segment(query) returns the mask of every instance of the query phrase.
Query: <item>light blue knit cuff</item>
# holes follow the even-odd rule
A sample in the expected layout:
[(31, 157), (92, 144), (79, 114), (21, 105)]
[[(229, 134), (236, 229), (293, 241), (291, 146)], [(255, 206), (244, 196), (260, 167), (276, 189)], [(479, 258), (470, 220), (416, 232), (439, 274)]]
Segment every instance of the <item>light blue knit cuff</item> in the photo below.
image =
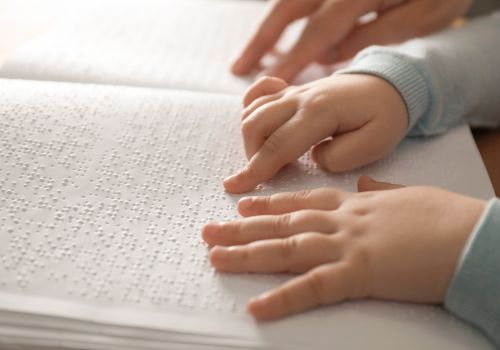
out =
[(500, 199), (494, 199), (489, 202), (487, 207), (469, 239), (454, 277), (448, 290), (444, 306), (451, 312), (481, 329), (500, 347)]
[(367, 74), (379, 77), (387, 81), (394, 86), (403, 98), (409, 115), (408, 132), (412, 129), (429, 108), (430, 102), (430, 85), (427, 81), (424, 75), (415, 64), (401, 55), (392, 51), (381, 49), (377, 47), (373, 47), (362, 51), (346, 69), (339, 70), (336, 74)]

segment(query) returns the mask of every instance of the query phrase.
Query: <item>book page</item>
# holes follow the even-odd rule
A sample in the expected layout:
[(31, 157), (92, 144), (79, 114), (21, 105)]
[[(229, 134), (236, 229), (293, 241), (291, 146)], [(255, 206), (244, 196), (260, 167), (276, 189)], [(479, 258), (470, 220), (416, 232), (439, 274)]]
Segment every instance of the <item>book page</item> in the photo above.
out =
[[(233, 96), (164, 90), (9, 80), (0, 81), (0, 261), (0, 339), (25, 344), (62, 344), (100, 349), (126, 346), (146, 349), (167, 348), (181, 349), (180, 344), (191, 343), (190, 349), (217, 347), (292, 349), (329, 348), (350, 349), (368, 346), (374, 349), (394, 348), (393, 344), (404, 344), (405, 349), (493, 349), (483, 336), (439, 308), (379, 302), (354, 302), (323, 308), (275, 322), (257, 324), (245, 311), (246, 302), (252, 296), (275, 287), (292, 276), (286, 275), (232, 275), (216, 273), (207, 262), (207, 248), (200, 238), (201, 227), (210, 220), (231, 220), (237, 217), (235, 205), (240, 197), (223, 192), (222, 179), (246, 164), (239, 129), (240, 102)], [(387, 159), (349, 173), (334, 175), (319, 169), (307, 155), (284, 169), (272, 180), (256, 189), (253, 194), (266, 194), (327, 186), (353, 191), (359, 174), (367, 174), (381, 180), (411, 185), (434, 185), (483, 198), (491, 197), (493, 192), (468, 129), (460, 126), (442, 137), (407, 140)]]
[[(59, 19), (52, 28), (12, 52), (0, 72), (2, 77), (36, 80), (48, 80), (168, 88), (241, 94), (254, 79), (254, 75), (242, 78), (231, 75), (229, 71), (230, 62), (246, 42), (265, 10), (266, 2), (251, 0), (245, 1), (223, 0), (131, 0), (85, 1), (73, 0), (70, 7), (66, 1), (63, 6), (50, 5)], [(297, 84), (331, 74), (331, 69), (313, 65), (297, 78)], [(301, 28), (301, 23), (297, 23), (287, 33), (279, 46), (284, 49), (293, 43)], [(263, 62), (272, 62), (273, 57), (269, 56)]]

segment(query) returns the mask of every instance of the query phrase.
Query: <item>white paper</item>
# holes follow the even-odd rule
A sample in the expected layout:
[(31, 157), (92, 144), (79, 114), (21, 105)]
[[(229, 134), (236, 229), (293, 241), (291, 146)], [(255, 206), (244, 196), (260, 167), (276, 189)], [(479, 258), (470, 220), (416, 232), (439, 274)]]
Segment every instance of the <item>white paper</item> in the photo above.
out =
[[(229, 67), (232, 59), (244, 45), (265, 10), (266, 3), (262, 1), (206, 0), (140, 0), (74, 1), (71, 7), (67, 5), (63, 9), (52, 4), (54, 11), (61, 11), (60, 18), (53, 27), (11, 53), (0, 72), (1, 77), (37, 80), (47, 80), (169, 88), (240, 94), (247, 88), (253, 77), (236, 77), (230, 74)], [(313, 65), (297, 78), (297, 84), (309, 81), (331, 73), (331, 69)], [(285, 35), (279, 46), (284, 49), (293, 44), (300, 31), (301, 23), (297, 23)]]
[[(328, 348), (349, 349), (369, 346), (373, 349), (406, 348), (473, 349), (493, 349), (483, 336), (438, 308), (373, 302), (350, 303), (321, 309), (273, 323), (257, 324), (244, 311), (248, 298), (278, 285), (290, 276), (228, 275), (215, 273), (207, 261), (207, 247), (201, 242), (200, 229), (209, 220), (228, 220), (236, 218), (235, 203), (239, 197), (224, 192), (220, 181), (245, 163), (239, 130), (240, 103), (237, 97), (186, 92), (57, 83), (3, 80), (0, 84), (0, 258), (0, 327), (19, 326), (20, 335), (4, 338), (27, 343), (44, 329), (60, 329), (60, 337), (73, 332), (86, 339), (92, 349), (92, 337), (107, 337), (119, 343), (128, 337), (144, 342), (139, 348), (154, 348), (151, 342), (173, 344), (174, 335), (182, 342), (192, 340), (250, 348)], [(467, 128), (462, 126), (438, 138), (407, 140), (386, 160), (347, 174), (333, 175), (318, 169), (306, 155), (255, 191), (260, 194), (328, 186), (354, 191), (358, 174), (369, 174), (378, 179), (407, 184), (429, 184), (483, 198), (492, 197), (493, 191)], [(44, 321), (28, 314), (53, 316)], [(29, 337), (25, 333), (29, 325), (36, 327)]]

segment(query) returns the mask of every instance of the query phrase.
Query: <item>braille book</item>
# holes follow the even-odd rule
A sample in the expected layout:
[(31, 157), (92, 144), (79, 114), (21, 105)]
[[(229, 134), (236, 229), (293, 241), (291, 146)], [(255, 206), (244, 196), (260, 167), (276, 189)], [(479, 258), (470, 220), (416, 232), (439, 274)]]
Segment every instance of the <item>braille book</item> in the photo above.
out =
[[(0, 71), (0, 276), (0, 348), (132, 349), (416, 349), (494, 349), (481, 334), (438, 307), (371, 301), (349, 302), (319, 309), (274, 322), (256, 323), (245, 311), (246, 300), (289, 279), (290, 275), (232, 275), (216, 273), (207, 262), (207, 248), (200, 238), (201, 227), (210, 220), (230, 220), (236, 218), (235, 202), (241, 197), (224, 193), (221, 180), (246, 164), (239, 129), (242, 92), (249, 82), (229, 75), (226, 64), (247, 36), (266, 4), (259, 1), (202, 0), (122, 1), (74, 1), (54, 27), (12, 53)], [(482, 198), (493, 197), (493, 190), (467, 126), (455, 128), (441, 137), (404, 140), (394, 153), (382, 161), (345, 174), (330, 174), (317, 167), (306, 154), (252, 193), (265, 194), (328, 186), (354, 191), (358, 175), (367, 174), (381, 180), (412, 185), (431, 185)], [(314, 66), (300, 78), (305, 81), (328, 72)]]

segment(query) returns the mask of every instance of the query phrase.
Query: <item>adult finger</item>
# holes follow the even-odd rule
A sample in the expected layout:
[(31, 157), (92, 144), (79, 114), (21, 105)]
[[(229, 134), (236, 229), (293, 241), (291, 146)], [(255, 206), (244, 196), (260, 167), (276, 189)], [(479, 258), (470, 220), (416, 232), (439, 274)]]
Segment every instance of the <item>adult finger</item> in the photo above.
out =
[(202, 235), (205, 241), (211, 245), (228, 246), (248, 244), (256, 241), (289, 237), (298, 234), (306, 232), (315, 232), (327, 234), (334, 233), (338, 227), (333, 214), (328, 211), (316, 210), (304, 210), (280, 215), (268, 215), (256, 216), (240, 220), (224, 223), (211, 222), (203, 228)]
[(379, 182), (367, 176), (361, 176), (358, 181), (358, 191), (361, 192), (374, 191), (389, 190), (402, 188), (405, 187), (401, 185), (384, 182)]
[(456, 16), (463, 12), (460, 6), (457, 10), (449, 7), (457, 5), (443, 3), (436, 6), (436, 2), (422, 1), (410, 1), (398, 6), (392, 8), (379, 14), (378, 18), (370, 22), (356, 26), (343, 40), (325, 50), (323, 54), (317, 58), (317, 62), (324, 64), (331, 64), (344, 61), (351, 58), (364, 48), (374, 45), (384, 45), (402, 42), (411, 38), (423, 36), (447, 27)]
[(305, 209), (328, 210), (332, 210), (337, 209), (346, 198), (352, 194), (333, 188), (321, 188), (306, 190), (295, 192), (280, 193), (269, 196), (253, 197), (246, 197), (241, 199), (238, 203), (238, 210), (244, 217), (259, 215), (277, 215)]
[(273, 48), (287, 26), (292, 22), (313, 12), (323, 0), (311, 0), (307, 1), (299, 0), (279, 0), (273, 2), (256, 31), (252, 36), (243, 50), (233, 64), (231, 68), (232, 74), (241, 75), (247, 74), (258, 66), (262, 58), (269, 50)]
[(243, 104), (245, 108), (249, 106), (252, 102), (259, 98), (263, 96), (272, 95), (281, 91), (288, 87), (288, 84), (283, 80), (275, 77), (263, 76), (249, 88), (246, 92), (243, 99)]
[(297, 277), (274, 290), (273, 290), (250, 300), (248, 306), (249, 311), (257, 320), (270, 320), (305, 311), (321, 305), (337, 303), (344, 300), (362, 296), (354, 282), (356, 278), (345, 264), (339, 263), (331, 264), (320, 266), (303, 275)]
[(338, 248), (339, 244), (333, 236), (326, 235), (319, 233), (305, 233), (282, 239), (274, 239), (259, 241), (244, 245), (228, 247), (216, 246), (210, 252), (210, 260), (212, 264), (217, 270), (225, 272), (238, 273), (250, 272), (255, 273), (303, 272), (322, 264), (332, 262), (337, 260), (339, 256)]
[(278, 77), (290, 82), (298, 73), (324, 53), (327, 49), (335, 45), (345, 37), (356, 24), (359, 17), (376, 9), (379, 3), (375, 1), (358, 1), (354, 2), (330, 0), (324, 2), (322, 6), (311, 16), (301, 36), (297, 42), (292, 48), (289, 53), (285, 54), (267, 74)]
[[(260, 149), (252, 158), (244, 169), (224, 181), (224, 186), (226, 190), (232, 193), (241, 193), (250, 191), (260, 184), (274, 176), (282, 167), (296, 159), (305, 153), (313, 145), (335, 132), (328, 127), (331, 121), (327, 112), (323, 113), (314, 114), (314, 118), (318, 118), (318, 120), (311, 120), (311, 114), (304, 110), (299, 110), (296, 115), (289, 120), (267, 138)], [(323, 122), (319, 119), (328, 119)]]

